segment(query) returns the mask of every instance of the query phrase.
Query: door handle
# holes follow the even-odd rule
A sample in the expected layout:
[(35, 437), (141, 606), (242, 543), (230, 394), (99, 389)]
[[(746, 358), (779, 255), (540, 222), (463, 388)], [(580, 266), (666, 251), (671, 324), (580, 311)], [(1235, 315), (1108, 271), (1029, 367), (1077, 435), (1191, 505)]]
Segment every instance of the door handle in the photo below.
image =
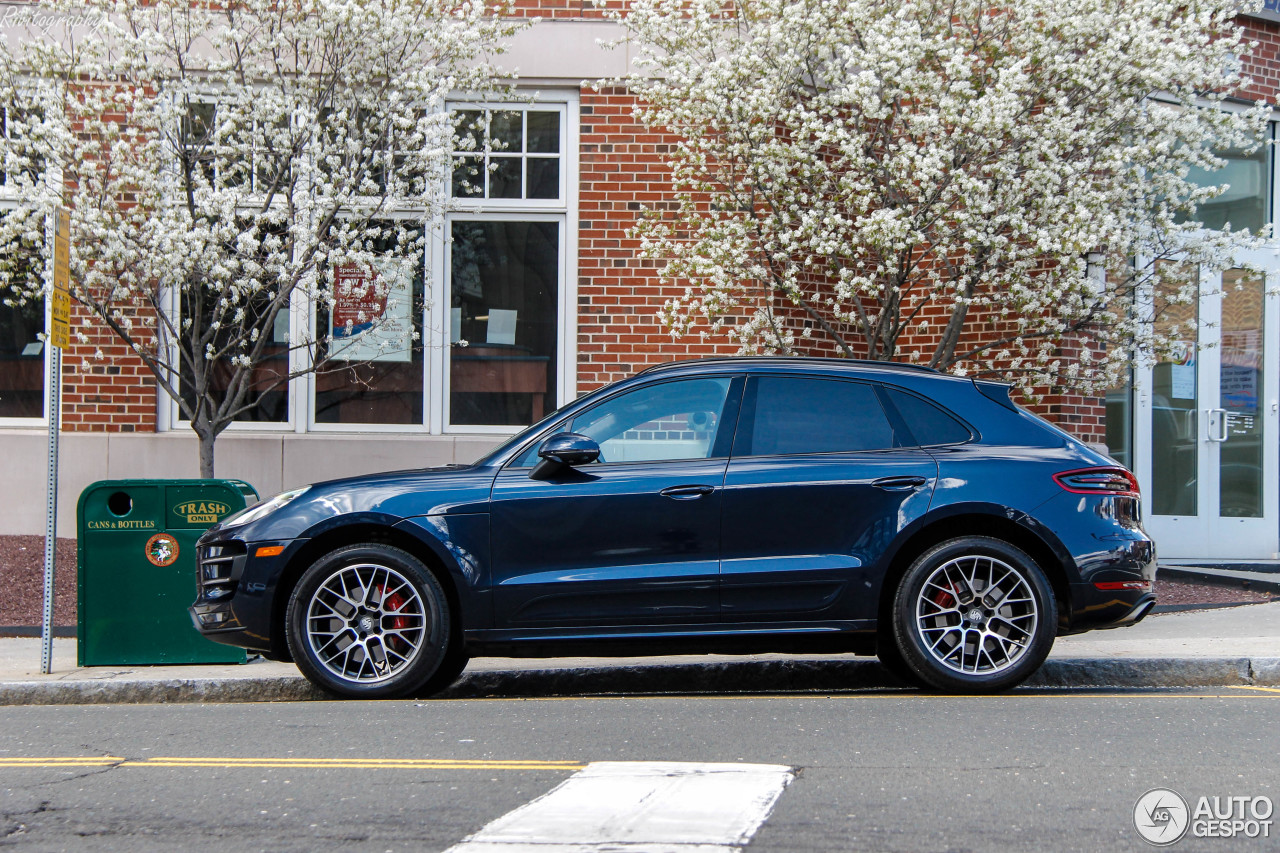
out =
[(714, 491), (714, 487), (707, 485), (684, 485), (665, 488), (659, 493), (663, 496), (678, 500), (693, 500), (710, 494)]
[(1225, 409), (1217, 408), (1215, 409), (1207, 409), (1208, 419), (1207, 441), (1220, 443), (1228, 440), (1228, 416)]
[(927, 478), (919, 476), (896, 476), (878, 479), (873, 481), (872, 485), (883, 490), (894, 491), (902, 491), (914, 489), (924, 485), (928, 482)]

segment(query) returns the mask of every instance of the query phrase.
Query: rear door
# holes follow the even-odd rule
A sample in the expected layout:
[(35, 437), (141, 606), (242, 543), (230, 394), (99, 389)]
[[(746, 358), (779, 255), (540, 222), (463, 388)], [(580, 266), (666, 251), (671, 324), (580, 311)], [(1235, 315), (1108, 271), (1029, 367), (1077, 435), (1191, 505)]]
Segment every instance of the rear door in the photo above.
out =
[(900, 530), (927, 510), (937, 475), (936, 461), (917, 446), (891, 405), (887, 412), (875, 384), (843, 379), (773, 374), (750, 377), (724, 486), (721, 577), (721, 619), (732, 622), (775, 622), (874, 618), (876, 609), (870, 593), (885, 549)]

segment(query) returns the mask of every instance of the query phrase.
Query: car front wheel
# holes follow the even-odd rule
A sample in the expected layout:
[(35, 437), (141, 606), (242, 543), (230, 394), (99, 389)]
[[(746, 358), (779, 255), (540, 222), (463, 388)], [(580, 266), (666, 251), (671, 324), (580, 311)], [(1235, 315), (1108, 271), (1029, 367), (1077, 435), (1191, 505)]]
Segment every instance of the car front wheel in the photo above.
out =
[(988, 537), (975, 536), (952, 539), (934, 546), (918, 557), (903, 575), (894, 600), (893, 635), (902, 658), (919, 679), (932, 687), (951, 692), (989, 693), (1009, 689), (1021, 683), (1039, 668), (1051, 649), (1056, 632), (1057, 615), (1055, 599), (1042, 570), (1027, 554), (1006, 542)]
[(301, 672), (322, 689), (342, 696), (361, 698), (401, 698), (424, 692), (443, 665), (451, 668), (459, 652), (451, 648), (450, 612), (444, 591), (433, 573), (409, 553), (390, 546), (372, 543), (343, 547), (321, 558), (305, 572), (291, 595), (287, 610), (287, 634), (290, 651)]

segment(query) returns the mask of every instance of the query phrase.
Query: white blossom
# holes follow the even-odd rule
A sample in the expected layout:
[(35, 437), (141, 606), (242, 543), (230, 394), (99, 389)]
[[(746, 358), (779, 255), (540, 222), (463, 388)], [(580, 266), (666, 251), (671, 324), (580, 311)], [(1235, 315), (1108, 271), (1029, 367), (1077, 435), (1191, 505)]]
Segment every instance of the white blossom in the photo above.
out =
[[(643, 71), (621, 80), (642, 98), (636, 115), (646, 124), (678, 134), (671, 158), (679, 209), (648, 211), (635, 231), (645, 254), (662, 260), (665, 280), (691, 283), (685, 296), (668, 301), (659, 315), (675, 338), (702, 327), (738, 342), (744, 352), (790, 352), (826, 337), (846, 355), (907, 359), (970, 375), (998, 372), (1027, 388), (1053, 386), (1095, 392), (1116, 382), (1137, 352), (1158, 356), (1185, 333), (1165, 310), (1195, 298), (1194, 266), (1229, 267), (1233, 252), (1265, 235), (1202, 228), (1194, 222), (1196, 207), (1221, 194), (1227, 186), (1200, 187), (1188, 179), (1192, 168), (1220, 168), (1216, 149), (1255, 150), (1265, 137), (1266, 110), (1228, 102), (1249, 83), (1240, 70), (1250, 46), (1233, 20), (1240, 10), (1235, 0), (1197, 0), (1173, 5), (1153, 0), (956, 0), (945, 4), (874, 0), (634, 0), (614, 16), (626, 26)], [(1088, 341), (1088, 359), (1060, 359), (1063, 343)], [(1085, 275), (1091, 253), (1101, 274)]]
[[(61, 202), (71, 209), (73, 297), (135, 350), (201, 437), (201, 472), (213, 476), (213, 439), (234, 420), (296, 375), (325, 367), (327, 329), (317, 337), (294, 330), (289, 368), (274, 374), (262, 369), (279, 312), (333, 305), (334, 268), (348, 265), (367, 271), (383, 298), (422, 254), (424, 223), (440, 215), (446, 202), (455, 130), (445, 102), (454, 92), (480, 99), (506, 83), (489, 62), (517, 27), (502, 17), (505, 0), (331, 0), (195, 2), (188, 0), (45, 0), (50, 20), (94, 21), (87, 33), (35, 29), (0, 50), (0, 96), (9, 120), (0, 155), (18, 206), (0, 217), (0, 288), (37, 298), (48, 285), (23, 259), (44, 242), (45, 224)], [(399, 346), (409, 347), (414, 331), (407, 329)]]

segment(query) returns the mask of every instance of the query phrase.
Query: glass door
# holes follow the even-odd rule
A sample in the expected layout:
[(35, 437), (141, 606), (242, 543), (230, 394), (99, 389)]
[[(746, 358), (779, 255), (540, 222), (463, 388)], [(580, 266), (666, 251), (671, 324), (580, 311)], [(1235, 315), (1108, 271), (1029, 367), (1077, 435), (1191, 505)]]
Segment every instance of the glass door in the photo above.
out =
[[(1183, 344), (1167, 359), (1139, 371), (1137, 428), (1148, 440), (1138, 442), (1137, 472), (1144, 487), (1145, 522), (1161, 557), (1197, 559), (1272, 559), (1280, 548), (1280, 521), (1277, 517), (1277, 298), (1266, 291), (1269, 277), (1232, 268), (1223, 272), (1199, 271), (1201, 297), (1196, 304), (1166, 307), (1161, 322), (1182, 329)], [(1275, 261), (1269, 254), (1250, 259), (1259, 265)]]

